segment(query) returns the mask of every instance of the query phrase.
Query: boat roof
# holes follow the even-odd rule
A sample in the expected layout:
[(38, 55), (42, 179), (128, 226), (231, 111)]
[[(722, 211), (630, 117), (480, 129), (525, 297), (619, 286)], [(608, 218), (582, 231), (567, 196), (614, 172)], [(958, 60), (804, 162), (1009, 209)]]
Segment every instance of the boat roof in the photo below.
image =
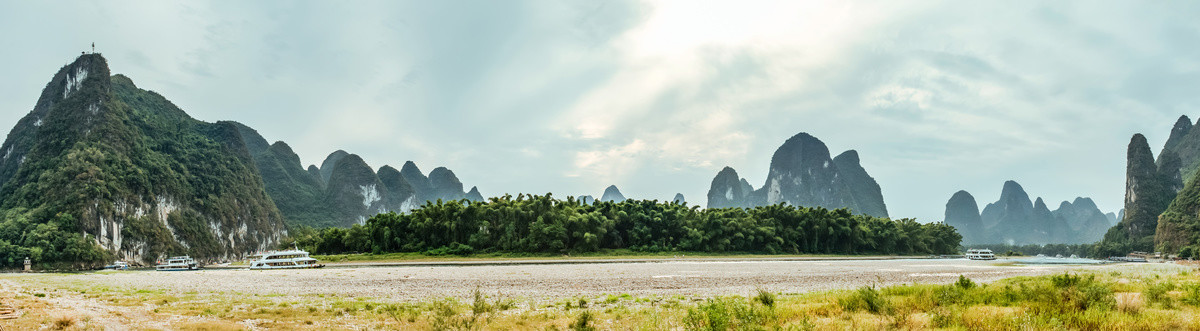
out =
[(309, 254), (309, 252), (302, 250), (284, 250), (280, 251), (269, 251), (267, 252), (251, 255), (254, 256), (277, 255), (282, 254), (296, 254), (298, 253)]

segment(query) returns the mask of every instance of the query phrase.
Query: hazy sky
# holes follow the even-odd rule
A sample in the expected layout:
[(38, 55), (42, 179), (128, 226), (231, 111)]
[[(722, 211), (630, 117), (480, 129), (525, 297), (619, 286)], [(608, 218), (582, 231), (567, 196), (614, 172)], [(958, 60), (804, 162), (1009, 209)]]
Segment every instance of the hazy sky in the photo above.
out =
[(161, 93), (196, 118), (207, 121), (236, 120), (259, 130), (269, 140), (286, 140), (308, 165), (339, 149), (360, 155), (373, 167), (413, 160), (425, 171), (446, 165), (468, 186), (477, 185), (485, 196), (522, 192), (599, 196), (606, 185), (616, 184), (627, 197), (666, 200), (678, 192), (702, 206), (712, 177), (724, 166), (733, 166), (757, 188), (763, 184), (772, 152), (790, 136), (805, 131), (825, 141), (834, 155), (848, 149), (859, 150), (864, 167), (879, 181), (891, 216), (940, 221), (946, 200), (957, 190), (968, 189), (982, 205), (997, 199), (1004, 180), (1014, 179), (1052, 206), (1077, 196), (1092, 196), (1105, 212), (1118, 210), (1123, 203), (1125, 150), (1132, 133), (1145, 133), (1156, 154), (1178, 115), (1200, 116), (1200, 2), (829, 1), (741, 1), (585, 1), (183, 2), (3, 2), (0, 12), (0, 128), (8, 128), (29, 111), (53, 73), (95, 42), (114, 72), (130, 76), (139, 87)]

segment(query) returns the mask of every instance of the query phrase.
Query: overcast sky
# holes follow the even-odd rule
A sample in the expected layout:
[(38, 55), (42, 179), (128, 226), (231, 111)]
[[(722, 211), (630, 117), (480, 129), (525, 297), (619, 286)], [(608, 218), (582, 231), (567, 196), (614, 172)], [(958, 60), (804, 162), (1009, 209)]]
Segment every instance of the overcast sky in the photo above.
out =
[(413, 160), (424, 172), (443, 165), (488, 196), (519, 192), (599, 195), (608, 184), (616, 184), (628, 198), (667, 200), (678, 192), (702, 207), (711, 180), (722, 167), (730, 165), (757, 188), (763, 184), (772, 152), (791, 135), (805, 131), (823, 140), (835, 155), (847, 149), (859, 150), (864, 168), (880, 183), (891, 216), (940, 221), (946, 200), (957, 190), (969, 190), (982, 205), (997, 199), (1004, 180), (1017, 180), (1032, 197), (1043, 196), (1051, 207), (1077, 196), (1091, 196), (1106, 213), (1123, 204), (1125, 152), (1131, 134), (1144, 132), (1157, 154), (1178, 115), (1200, 116), (1200, 2), (828, 1), (739, 1), (596, 1), (172, 2), (3, 2), (0, 11), (0, 128), (8, 128), (34, 107), (37, 96), (56, 70), (95, 43), (114, 73), (126, 74), (140, 87), (161, 93), (200, 121), (235, 120), (256, 128), (269, 140), (287, 141), (306, 164), (318, 163), (338, 148), (362, 156), (373, 167)]

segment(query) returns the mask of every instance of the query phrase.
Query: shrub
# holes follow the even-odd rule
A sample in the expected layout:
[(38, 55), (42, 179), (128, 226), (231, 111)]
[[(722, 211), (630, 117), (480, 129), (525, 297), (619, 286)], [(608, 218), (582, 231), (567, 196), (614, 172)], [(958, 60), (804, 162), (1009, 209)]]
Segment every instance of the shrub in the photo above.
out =
[(1062, 275), (1054, 275), (1051, 277), (1051, 281), (1054, 286), (1058, 288), (1064, 288), (1076, 286), (1081, 280), (1081, 276), (1077, 275), (1072, 275), (1069, 273), (1065, 273)]
[(1200, 306), (1200, 284), (1189, 284), (1182, 287), (1183, 292), (1183, 296), (1181, 299), (1182, 302), (1188, 305), (1195, 306)]
[(773, 322), (776, 316), (773, 310), (763, 306), (752, 305), (743, 297), (720, 297), (710, 299), (699, 305), (688, 310), (685, 320), (685, 329), (692, 330), (723, 330), (753, 328), (760, 328)]
[(955, 284), (957, 287), (962, 289), (967, 290), (974, 288), (976, 285), (973, 281), (968, 278), (967, 278), (962, 275), (960, 275), (958, 280)]
[(1153, 304), (1159, 304), (1166, 308), (1171, 309), (1174, 305), (1172, 298), (1167, 294), (1176, 288), (1175, 284), (1169, 281), (1165, 282), (1157, 282), (1148, 284), (1143, 292), (1145, 296), (1146, 301)]
[(845, 309), (851, 311), (857, 311), (864, 310), (873, 313), (879, 313), (886, 310), (888, 306), (886, 300), (874, 286), (864, 286), (854, 292), (850, 295), (839, 300), (839, 304)]

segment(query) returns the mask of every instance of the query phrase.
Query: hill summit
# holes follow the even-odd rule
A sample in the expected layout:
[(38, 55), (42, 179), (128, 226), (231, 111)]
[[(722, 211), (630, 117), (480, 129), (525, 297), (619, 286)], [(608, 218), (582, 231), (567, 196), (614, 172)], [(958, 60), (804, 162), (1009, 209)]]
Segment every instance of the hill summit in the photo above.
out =
[(0, 205), (4, 209), (6, 230), (0, 236), (6, 244), (0, 250), (0, 262), (12, 267), (27, 255), (39, 263), (54, 262), (75, 268), (110, 263), (112, 258), (150, 263), (164, 255), (187, 254), (208, 261), (235, 259), (249, 252), (275, 247), (285, 232), (280, 212), (268, 196), (236, 125), (229, 122), (209, 123), (195, 120), (162, 96), (135, 86), (132, 80), (122, 75), (111, 76), (106, 60), (100, 54), (85, 54), (60, 69), (45, 87), (33, 109), (15, 125), (0, 148)]

